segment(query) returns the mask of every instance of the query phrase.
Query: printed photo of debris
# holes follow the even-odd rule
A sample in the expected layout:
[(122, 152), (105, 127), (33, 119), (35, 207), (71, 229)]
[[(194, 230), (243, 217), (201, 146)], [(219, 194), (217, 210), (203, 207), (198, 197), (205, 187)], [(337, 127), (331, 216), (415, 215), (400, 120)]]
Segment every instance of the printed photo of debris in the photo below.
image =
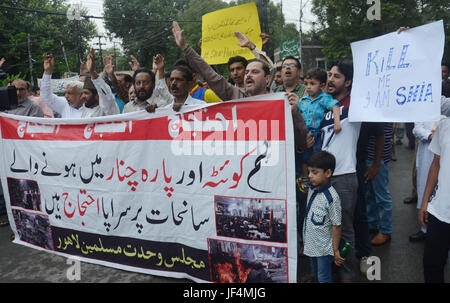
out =
[(32, 180), (23, 180), (11, 178), (7, 178), (8, 188), (10, 195), (11, 207), (18, 207), (30, 210), (41, 211), (41, 197), (39, 187), (37, 182)]
[(286, 223), (286, 200), (256, 199), (240, 198), (216, 196), (215, 199), (217, 235), (221, 236), (241, 239), (285, 243), (287, 242)]
[(30, 213), (23, 211), (13, 209), (12, 211), (18, 234), (20, 240), (46, 249), (53, 250), (53, 243), (51, 233), (51, 226), (48, 217), (42, 215)]

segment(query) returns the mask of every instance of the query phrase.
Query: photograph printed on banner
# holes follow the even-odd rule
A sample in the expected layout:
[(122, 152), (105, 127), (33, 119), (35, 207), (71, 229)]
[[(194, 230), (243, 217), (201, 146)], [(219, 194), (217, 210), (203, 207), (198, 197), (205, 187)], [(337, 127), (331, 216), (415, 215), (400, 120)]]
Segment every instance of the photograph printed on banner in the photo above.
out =
[(288, 282), (287, 256), (287, 252), (286, 248), (273, 247), (258, 245), (250, 245), (231, 242), (208, 239), (208, 243), (210, 259), (211, 277), (211, 281), (223, 283), (284, 283)]
[(53, 250), (53, 245), (51, 229), (50, 223), (48, 217), (42, 215), (30, 213), (23, 211), (13, 209), (12, 211), (18, 234), (20, 240), (46, 249)]
[(217, 235), (227, 237), (251, 240), (285, 243), (287, 242), (286, 225), (286, 200), (258, 199), (242, 198), (215, 196), (215, 202)]
[(8, 188), (10, 195), (11, 207), (18, 207), (30, 210), (41, 211), (41, 196), (39, 187), (37, 182), (32, 180), (26, 180), (10, 178), (7, 178)]

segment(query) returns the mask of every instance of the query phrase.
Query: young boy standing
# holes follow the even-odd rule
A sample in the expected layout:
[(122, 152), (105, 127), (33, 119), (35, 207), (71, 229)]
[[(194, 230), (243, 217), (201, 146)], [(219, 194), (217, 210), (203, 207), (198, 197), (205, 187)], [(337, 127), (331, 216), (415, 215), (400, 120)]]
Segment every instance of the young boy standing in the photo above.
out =
[(345, 260), (340, 256), (339, 247), (341, 232), (341, 206), (340, 199), (337, 193), (330, 183), (330, 179), (333, 173), (336, 163), (333, 155), (325, 151), (321, 151), (312, 155), (307, 162), (308, 175), (312, 186), (308, 193), (306, 212), (303, 230), (304, 254), (310, 257), (315, 282), (324, 283), (332, 283), (332, 261), (338, 266), (342, 265)]

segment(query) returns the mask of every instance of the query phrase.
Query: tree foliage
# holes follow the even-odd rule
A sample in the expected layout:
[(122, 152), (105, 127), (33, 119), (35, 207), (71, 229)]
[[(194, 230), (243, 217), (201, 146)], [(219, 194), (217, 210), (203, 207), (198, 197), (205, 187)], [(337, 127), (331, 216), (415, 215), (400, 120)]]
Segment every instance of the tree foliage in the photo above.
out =
[[(69, 21), (66, 16), (68, 7), (63, 0), (32, 0), (26, 1), (6, 0), (1, 2), (3, 7), (11, 7), (17, 9), (10, 9), (0, 8), (0, 56), (5, 58), (6, 62), (3, 68), (8, 74), (22, 74), (27, 80), (31, 80), (28, 56), (28, 34), (30, 39), (30, 47), (33, 66), (33, 72), (34, 80), (42, 76), (43, 69), (42, 64), (42, 53), (53, 53), (57, 58), (54, 71), (55, 77), (59, 77), (63, 73), (67, 71), (62, 49), (61, 42), (63, 43), (66, 52), (70, 70), (74, 72), (78, 72), (77, 52), (78, 46), (76, 21)], [(87, 42), (96, 32), (95, 24), (83, 18), (80, 22), (80, 30), (82, 45), (82, 49), (87, 50), (88, 46)], [(44, 11), (56, 13), (52, 14), (40, 13)]]
[(350, 43), (356, 41), (370, 38), (392, 32), (403, 26), (413, 27), (428, 23), (436, 20), (443, 19), (446, 24), (446, 32), (449, 33), (449, 29), (448, 20), (450, 19), (449, 10), (445, 8), (445, 1), (433, 0), (386, 0), (380, 1), (381, 5), (381, 20), (368, 20), (366, 14), (370, 6), (359, 0), (344, 0), (340, 1), (328, 0), (313, 0), (312, 5), (312, 12), (317, 16), (319, 23), (319, 27), (318, 31), (324, 48), (324, 52), (330, 60), (338, 58), (351, 58), (351, 52)]

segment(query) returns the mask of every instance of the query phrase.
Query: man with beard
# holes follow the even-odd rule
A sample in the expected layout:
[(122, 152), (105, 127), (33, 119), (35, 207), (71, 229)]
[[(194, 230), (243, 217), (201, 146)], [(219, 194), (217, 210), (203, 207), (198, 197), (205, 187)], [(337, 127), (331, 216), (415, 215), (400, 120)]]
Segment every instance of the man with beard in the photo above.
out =
[(25, 116), (36, 117), (44, 117), (43, 111), (39, 105), (29, 99), (29, 91), (27, 82), (24, 80), (19, 78), (12, 81), (11, 85), (16, 87), (17, 96), (18, 102), (18, 107), (14, 109), (6, 111), (8, 112), (6, 113)]
[(84, 82), (83, 91), (80, 98), (86, 107), (82, 110), (81, 118), (98, 117), (102, 116), (119, 114), (120, 112), (113, 93), (109, 85), (99, 76), (95, 70), (95, 61), (94, 50), (91, 49), (86, 62), (90, 75)]
[[(228, 82), (223, 76), (215, 72), (192, 48), (188, 46), (184, 37), (184, 32), (176, 21), (174, 20), (172, 30), (177, 45), (184, 53), (190, 67), (207, 81), (209, 87), (224, 101), (243, 98), (260, 95), (268, 93), (267, 86), (271, 80), (270, 67), (266, 61), (256, 59), (249, 62), (245, 71), (244, 84), (244, 88), (236, 87)], [(294, 126), (295, 148), (303, 148), (312, 146), (311, 136), (307, 135), (307, 129), (303, 118), (297, 106), (292, 107), (292, 114)], [(240, 46), (249, 45), (242, 38), (242, 34), (235, 32), (235, 34), (240, 41)]]
[[(28, 96), (29, 94), (28, 83), (24, 80), (19, 78), (12, 81), (8, 86), (15, 86), (17, 95), (18, 103), (17, 108), (7, 111), (7, 113), (12, 114), (25, 116), (36, 117), (44, 117), (43, 111), (40, 106), (36, 103), (30, 100)], [(3, 191), (0, 183), (0, 217), (6, 213), (5, 200), (4, 202)], [(7, 226), (9, 225), (9, 221), (1, 219), (0, 222), (0, 227)], [(14, 238), (14, 233), (11, 237), (12, 241)], [(0, 65), (1, 67), (1, 60)]]
[[(322, 148), (335, 156), (336, 160), (336, 167), (331, 182), (341, 198), (342, 218), (342, 230), (341, 237), (343, 243), (348, 242), (350, 246), (350, 251), (344, 263), (339, 269), (340, 278), (342, 282), (351, 282), (354, 278), (354, 268), (356, 264), (355, 255), (356, 248), (356, 256), (364, 262), (363, 257), (369, 257), (371, 250), (369, 239), (364, 184), (371, 180), (376, 176), (380, 163), (384, 140), (383, 123), (371, 123), (349, 122), (348, 115), (353, 75), (353, 64), (349, 61), (336, 61), (331, 63), (331, 68), (328, 74), (327, 92), (340, 102), (341, 108), (341, 124), (342, 130), (338, 135), (334, 135), (334, 121), (331, 112), (327, 113), (322, 124), (323, 143)], [(367, 149), (369, 135), (376, 135), (376, 153), (374, 166), (366, 167)]]
[[(224, 101), (225, 101), (259, 95), (267, 93), (267, 85), (270, 80), (270, 67), (266, 61), (256, 59), (249, 62), (245, 71), (244, 88), (236, 87), (228, 82), (223, 76), (215, 72), (192, 48), (188, 46), (184, 38), (184, 31), (179, 27), (178, 23), (174, 20), (172, 30), (177, 44), (181, 50), (183, 50), (189, 65), (196, 72), (207, 82), (209, 87)], [(236, 37), (241, 37), (242, 34), (236, 32)], [(243, 44), (240, 39), (241, 43), (241, 47)]]
[(140, 67), (135, 71), (133, 76), (136, 99), (132, 100), (125, 105), (123, 112), (124, 113), (132, 112), (147, 109), (148, 112), (154, 112), (157, 107), (162, 107), (172, 102), (172, 98), (167, 87), (164, 75), (165, 62), (163, 56), (159, 54), (153, 58), (154, 64), (159, 72), (159, 77), (157, 86), (155, 88), (155, 74), (150, 70), (144, 67)]
[(61, 118), (80, 118), (85, 107), (80, 97), (83, 90), (84, 83), (76, 81), (67, 84), (65, 92), (65, 97), (61, 97), (53, 94), (51, 84), (51, 78), (55, 60), (52, 54), (47, 55), (43, 54), (44, 66), (44, 72), (41, 83), (41, 91), (40, 98), (44, 103), (57, 113), (61, 115)]

